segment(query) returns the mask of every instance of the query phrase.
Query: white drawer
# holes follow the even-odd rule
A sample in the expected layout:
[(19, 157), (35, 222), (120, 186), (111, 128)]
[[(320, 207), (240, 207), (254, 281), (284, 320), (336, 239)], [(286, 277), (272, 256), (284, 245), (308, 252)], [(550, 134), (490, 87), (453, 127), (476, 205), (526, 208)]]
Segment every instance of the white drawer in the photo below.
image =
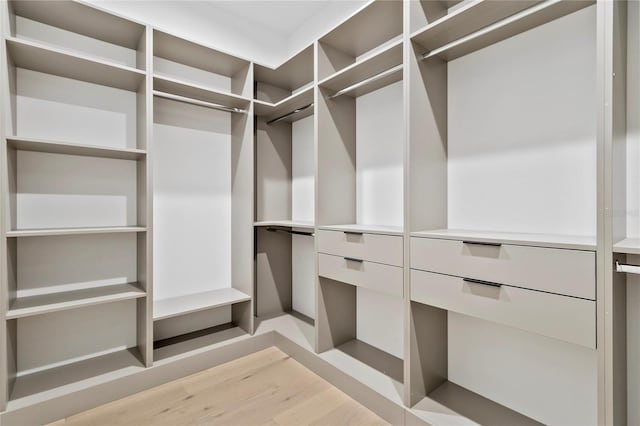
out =
[(361, 287), (371, 290), (402, 298), (403, 296), (403, 269), (400, 267), (365, 261), (356, 261), (347, 259), (343, 257), (325, 254), (320, 253), (319, 255), (319, 275), (328, 278)]
[(591, 348), (596, 348), (596, 302), (582, 299), (503, 285), (498, 287), (464, 281), (463, 278), (415, 270), (411, 270), (411, 300), (443, 309), (495, 322)]
[(595, 252), (586, 251), (533, 247), (504, 244), (495, 246), (451, 240), (412, 237), (411, 242), (411, 268), (421, 270), (477, 279), (572, 296), (594, 300), (596, 288)]
[(354, 232), (340, 231), (319, 230), (317, 234), (318, 242), (319, 252), (339, 256), (351, 257), (390, 265), (403, 266), (403, 236), (384, 235)]

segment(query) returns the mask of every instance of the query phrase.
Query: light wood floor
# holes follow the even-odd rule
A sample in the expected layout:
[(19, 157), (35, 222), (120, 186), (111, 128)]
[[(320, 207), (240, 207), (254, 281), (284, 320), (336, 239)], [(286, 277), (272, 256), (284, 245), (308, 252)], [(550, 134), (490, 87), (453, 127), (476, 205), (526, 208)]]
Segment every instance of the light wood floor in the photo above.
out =
[(273, 347), (179, 380), (148, 390), (53, 423), (57, 426), (69, 425), (247, 425), (297, 426), (302, 425), (388, 425), (385, 421), (279, 350)]

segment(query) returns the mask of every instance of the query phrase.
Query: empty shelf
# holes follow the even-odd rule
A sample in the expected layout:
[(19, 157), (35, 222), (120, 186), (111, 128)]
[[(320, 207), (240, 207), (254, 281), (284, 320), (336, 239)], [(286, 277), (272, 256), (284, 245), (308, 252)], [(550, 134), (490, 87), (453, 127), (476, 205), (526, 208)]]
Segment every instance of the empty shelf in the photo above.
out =
[(346, 224), (345, 224), (341, 225), (334, 225), (320, 226), (319, 229), (324, 230), (344, 231), (359, 232), (376, 234), (391, 235), (403, 235), (403, 228), (397, 226), (375, 225)]
[(530, 418), (451, 382), (446, 381), (410, 409), (411, 413), (430, 424), (473, 425), (481, 424), (492, 425), (538, 425), (542, 424)]
[[(131, 348), (49, 369), (25, 375), (19, 375), (16, 380), (7, 409), (12, 410), (27, 406), (54, 396), (104, 383), (119, 377), (125, 376), (137, 371), (144, 369), (139, 353), (136, 348)], [(68, 387), (66, 392), (62, 387)]]
[(640, 254), (640, 238), (627, 238), (613, 245), (613, 249), (614, 253), (629, 254)]
[(211, 88), (166, 76), (158, 75), (154, 75), (153, 82), (154, 90), (179, 96), (222, 105), (233, 108), (247, 109), (250, 100), (230, 93), (226, 93), (213, 88)]
[[(304, 107), (314, 102), (314, 87), (309, 87), (274, 104), (258, 100), (254, 100), (254, 111), (255, 115), (266, 118), (266, 122), (272, 120), (296, 110)], [(313, 115), (314, 108), (310, 107), (297, 114), (291, 116), (286, 119), (286, 121), (293, 121)]]
[(313, 82), (314, 76), (314, 46), (311, 44), (293, 56), (277, 68), (273, 68), (257, 64), (254, 65), (254, 80), (260, 83), (264, 83), (292, 91)]
[(121, 284), (71, 291), (18, 298), (11, 303), (6, 316), (7, 319), (13, 319), (49, 313), (59, 311), (125, 300), (143, 297), (146, 295), (145, 291), (136, 284)]
[(144, 25), (101, 10), (83, 2), (65, 1), (11, 1), (14, 13), (19, 16), (89, 37), (132, 49), (137, 49), (146, 29)]
[(403, 55), (402, 40), (399, 40), (371, 56), (355, 63), (339, 71), (320, 82), (320, 86), (336, 91), (336, 92), (379, 74), (398, 65), (402, 64), (403, 60)]
[(137, 149), (125, 148), (114, 148), (102, 146), (77, 144), (57, 141), (52, 141), (20, 137), (7, 137), (8, 146), (16, 150), (73, 155), (97, 157), (116, 159), (133, 160), (137, 160), (146, 156), (146, 151)]
[(154, 301), (154, 320), (160, 320), (205, 310), (229, 305), (250, 300), (250, 296), (234, 288), (227, 288), (216, 290)]
[(147, 228), (138, 226), (123, 226), (119, 227), (90, 227), (68, 228), (53, 228), (12, 230), (6, 233), (6, 237), (30, 237), (47, 236), (70, 235), (98, 234), (119, 233), (145, 232)]
[(541, 0), (500, 1), (483, 0), (475, 0), (467, 3), (454, 11), (416, 31), (412, 36), (412, 40), (428, 50), (436, 49), (488, 26), (543, 1)]
[(436, 56), (449, 61), (468, 54), (544, 24), (593, 4), (594, 0), (547, 0), (508, 17), (461, 38), (425, 53), (424, 58)]
[(319, 356), (333, 366), (367, 386), (388, 399), (401, 405), (404, 388), (402, 381), (391, 376), (401, 376), (397, 378), (402, 379), (403, 364), (402, 360), (358, 340), (351, 340), (336, 348), (323, 352)]
[(6, 43), (8, 52), (17, 67), (101, 85), (132, 91), (137, 91), (145, 77), (145, 72), (134, 68), (112, 63), (58, 48), (48, 47), (41, 44), (14, 38), (7, 38)]
[(556, 235), (542, 234), (519, 233), (484, 231), (449, 229), (414, 232), (410, 233), (412, 237), (423, 237), (456, 240), (461, 240), (481, 242), (496, 243), (553, 248), (583, 250), (592, 251), (596, 249), (596, 238), (587, 236)]
[(274, 220), (270, 221), (260, 221), (254, 222), (254, 227), (267, 227), (274, 226), (294, 228), (314, 229), (314, 223), (312, 222), (303, 221), (283, 220)]

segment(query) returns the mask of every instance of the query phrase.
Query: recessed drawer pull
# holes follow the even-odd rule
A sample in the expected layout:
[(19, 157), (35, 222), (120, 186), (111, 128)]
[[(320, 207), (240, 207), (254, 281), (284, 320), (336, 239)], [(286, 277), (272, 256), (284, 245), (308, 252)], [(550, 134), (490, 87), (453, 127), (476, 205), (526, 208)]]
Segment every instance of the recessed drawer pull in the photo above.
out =
[(343, 233), (349, 235), (353, 235), (362, 236), (363, 234), (363, 232), (349, 231), (343, 231)]
[(361, 263), (363, 262), (363, 259), (354, 258), (350, 257), (342, 257), (347, 261), (351, 261)]
[(469, 278), (463, 278), (463, 281), (466, 282), (478, 284), (495, 287), (501, 287), (502, 285), (503, 284), (493, 282), (475, 279)]
[(487, 242), (467, 241), (463, 241), (463, 244), (474, 245), (479, 245), (488, 246), (499, 247), (503, 244), (499, 243)]

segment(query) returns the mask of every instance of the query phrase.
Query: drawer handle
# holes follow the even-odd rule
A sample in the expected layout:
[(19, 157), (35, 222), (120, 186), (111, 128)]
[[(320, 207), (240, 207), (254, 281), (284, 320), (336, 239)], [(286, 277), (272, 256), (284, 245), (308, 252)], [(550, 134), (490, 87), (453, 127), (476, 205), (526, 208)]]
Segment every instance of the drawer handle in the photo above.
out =
[(351, 261), (361, 263), (364, 261), (361, 259), (349, 257), (342, 257), (347, 261)]
[(355, 235), (359, 236), (363, 235), (363, 232), (349, 231), (343, 231), (344, 234), (351, 235)]
[(469, 278), (463, 278), (463, 281), (466, 282), (478, 284), (495, 287), (501, 287), (502, 285), (503, 284), (493, 282), (475, 279)]
[(462, 241), (463, 244), (472, 245), (481, 245), (488, 246), (499, 247), (503, 244), (499, 243), (488, 242), (468, 241)]

